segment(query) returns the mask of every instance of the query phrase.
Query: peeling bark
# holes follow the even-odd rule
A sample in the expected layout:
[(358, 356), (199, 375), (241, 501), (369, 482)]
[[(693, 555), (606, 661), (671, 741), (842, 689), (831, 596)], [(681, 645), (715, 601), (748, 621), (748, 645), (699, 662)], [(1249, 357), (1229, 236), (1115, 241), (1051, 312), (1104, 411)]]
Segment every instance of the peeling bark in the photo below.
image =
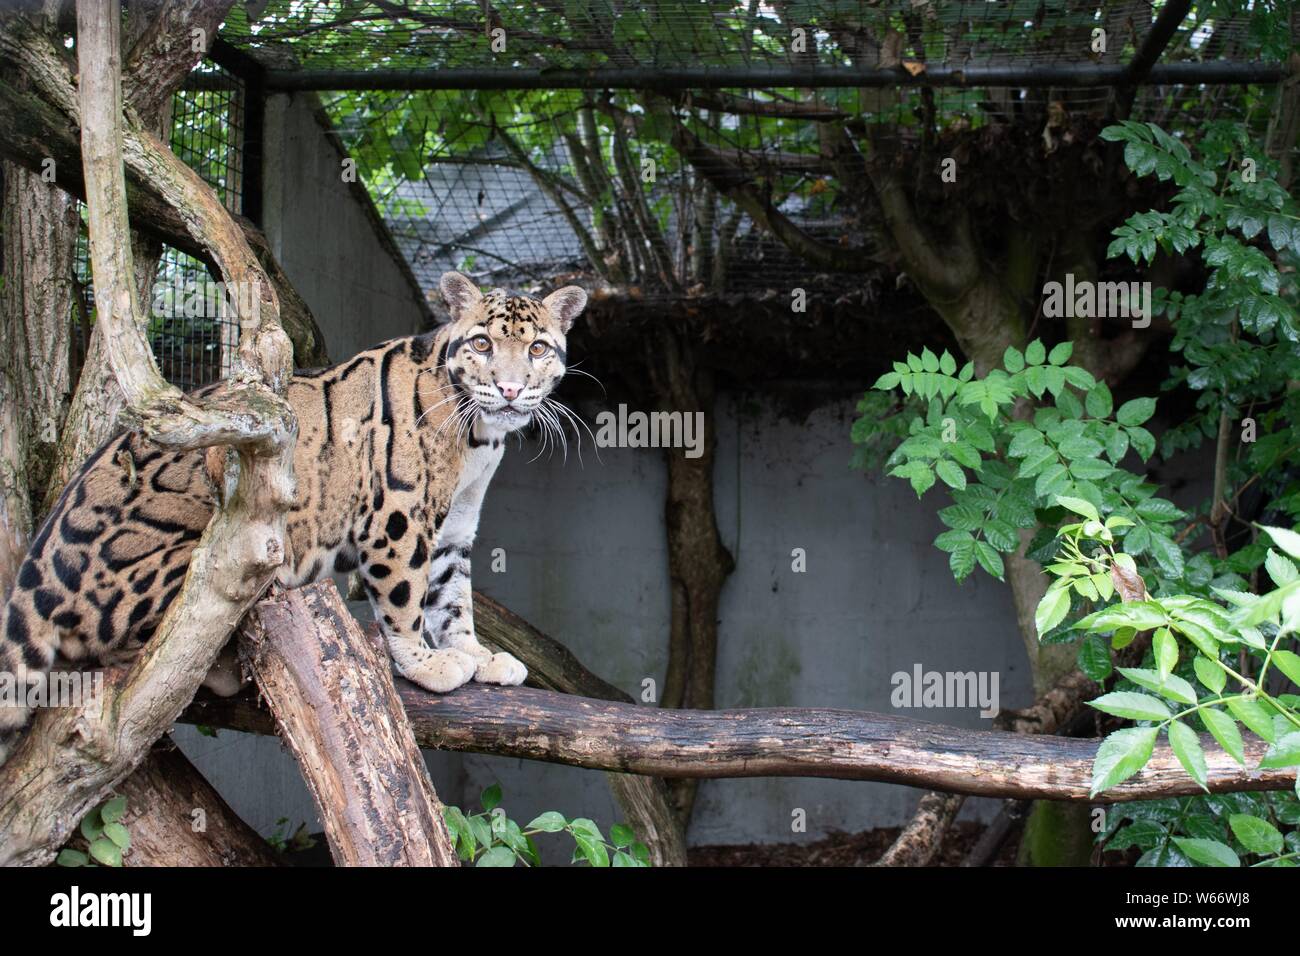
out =
[(295, 756), (321, 816), (336, 865), (357, 866), (458, 866), (438, 799), (396, 691), (387, 654), (362, 632), (330, 580), (270, 597), (258, 603), (241, 628), (240, 657), (271, 709), (283, 740)]

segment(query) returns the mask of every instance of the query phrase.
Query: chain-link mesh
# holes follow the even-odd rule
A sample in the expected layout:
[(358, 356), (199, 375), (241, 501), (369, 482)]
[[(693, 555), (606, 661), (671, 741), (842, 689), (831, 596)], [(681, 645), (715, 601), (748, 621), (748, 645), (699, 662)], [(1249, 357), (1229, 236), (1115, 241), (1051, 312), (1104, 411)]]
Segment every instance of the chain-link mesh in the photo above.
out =
[[(204, 263), (169, 246), (164, 246), (150, 302), (141, 303), (149, 315), (148, 335), (163, 376), (186, 392), (224, 377), (239, 336), (238, 320), (227, 304), (222, 288), (212, 279)], [(235, 213), (243, 212), (244, 84), (240, 78), (207, 60), (195, 68), (197, 82), (176, 93), (172, 105), (171, 149), (216, 190), (226, 208)], [(76, 264), (78, 282), (82, 289), (87, 320), (93, 313), (93, 291), (83, 207), (83, 229), (78, 242)], [(82, 321), (77, 367), (84, 358), (91, 322)]]
[[(871, 299), (880, 270), (824, 268), (826, 245), (868, 261), (877, 238), (860, 159), (871, 152), (934, 158), (947, 146), (983, 151), (984, 174), (1001, 175), (996, 153), (1012, 128), (1035, 130), (1018, 148), (1051, 152), (1094, 135), (1116, 112), (1115, 85), (1041, 84), (962, 85), (961, 70), (1120, 67), (1135, 61), (1165, 4), (1134, 0), (1086, 3), (1069, 0), (787, 0), (781, 3), (735, 0), (552, 0), (484, 3), (473, 0), (361, 0), (340, 5), (270, 0), (251, 23), (243, 7), (233, 9), (222, 38), (262, 59), (274, 77), (314, 71), (339, 83), (322, 96), (336, 129), (429, 300), (438, 302), (437, 279), (448, 268), (467, 272), (483, 285), (534, 287), (570, 277), (636, 297), (666, 300), (704, 296), (761, 299), (809, 286), (840, 301)], [(1161, 49), (1159, 64), (1279, 61), (1286, 44), (1265, 30), (1261, 3), (1197, 3)], [(1224, 118), (1261, 123), (1260, 96), (1249, 87), (1173, 82), (1141, 85), (1129, 115), (1167, 125), (1194, 126)], [(751, 75), (731, 88), (508, 89), (525, 70), (585, 70), (592, 82), (635, 68)], [(812, 67), (821, 78), (848, 70), (957, 76), (937, 86), (765, 86), (764, 71)], [(811, 257), (774, 237), (773, 217), (789, 224), (824, 254)], [(403, 89), (402, 76), (464, 77), (467, 89)], [(363, 89), (378, 74), (391, 89)]]

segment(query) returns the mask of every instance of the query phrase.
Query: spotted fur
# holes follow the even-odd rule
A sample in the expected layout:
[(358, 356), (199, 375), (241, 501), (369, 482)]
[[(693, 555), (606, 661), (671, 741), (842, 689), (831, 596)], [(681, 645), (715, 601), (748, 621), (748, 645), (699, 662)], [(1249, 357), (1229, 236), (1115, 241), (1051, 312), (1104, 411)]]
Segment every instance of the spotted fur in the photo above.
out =
[[(542, 300), (497, 289), (485, 295), (466, 277), (449, 272), (440, 281), (452, 321), (424, 336), (392, 340), (334, 367), (295, 375), (287, 393), (300, 425), (295, 457), (298, 499), (287, 520), (287, 558), (276, 578), (285, 587), (299, 586), (334, 572), (358, 571), (399, 673), (431, 691), (446, 692), (472, 679), (497, 684), (521, 684), (526, 667), (507, 653), (492, 653), (476, 641), (472, 619), (470, 556), (485, 491), (502, 457), (507, 434), (525, 426), (566, 371), (565, 336), (587, 301), (582, 289), (566, 286)], [(102, 661), (147, 642), (182, 585), (191, 552), (212, 514), (220, 456), (163, 450), (128, 432), (100, 448), (72, 480), (31, 545), (0, 621), (0, 671), (16, 674), (46, 672), (57, 655)], [(21, 707), (0, 706), (0, 732), (20, 727), (27, 715)]]

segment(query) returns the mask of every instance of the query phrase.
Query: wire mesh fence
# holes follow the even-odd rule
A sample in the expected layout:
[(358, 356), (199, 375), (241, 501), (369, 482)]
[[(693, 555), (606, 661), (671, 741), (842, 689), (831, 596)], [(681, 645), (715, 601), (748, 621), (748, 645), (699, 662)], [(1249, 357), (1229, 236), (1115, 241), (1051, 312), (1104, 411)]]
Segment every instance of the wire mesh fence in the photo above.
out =
[[(238, 320), (225, 297), (223, 287), (212, 279), (204, 263), (167, 245), (163, 248), (149, 302), (141, 303), (149, 317), (147, 334), (164, 378), (187, 392), (225, 377), (239, 336)], [(235, 213), (243, 212), (245, 84), (239, 77), (209, 61), (202, 62), (195, 71), (200, 81), (177, 92), (172, 102), (171, 149), (216, 190), (226, 208)], [(77, 245), (76, 268), (78, 283), (83, 298), (77, 354), (77, 372), (86, 354), (94, 306), (88, 243), (83, 206), (83, 228)]]
[[(1033, 128), (1048, 153), (1103, 125), (1117, 112), (1115, 83), (1045, 82), (1032, 71), (1128, 67), (1145, 47), (1166, 4), (1147, 2), (856, 0), (658, 0), (646, 4), (605, 0), (479, 3), (474, 0), (377, 0), (336, 5), (271, 0), (253, 20), (237, 6), (223, 29), (223, 38), (268, 63), (268, 88), (318, 88), (336, 130), (427, 297), (436, 303), (438, 276), (455, 267), (486, 285), (536, 286), (573, 276), (633, 297), (672, 301), (702, 296), (760, 300), (810, 286), (841, 301), (874, 297), (872, 270), (824, 269), (775, 238), (770, 219), (778, 217), (813, 242), (868, 256), (877, 242), (871, 207), (845, 166), (869, 154), (909, 155), (932, 164), (943, 145), (993, 143), (1009, 127)], [(1201, 66), (1281, 61), (1287, 45), (1261, 27), (1260, 3), (1200, 4), (1178, 23), (1158, 52), (1160, 64)], [(1196, 126), (1225, 118), (1262, 123), (1261, 98), (1251, 87), (1185, 81), (1144, 83), (1125, 113), (1165, 125)], [(1001, 69), (1024, 77), (1019, 82), (976, 83), (971, 79)], [(745, 183), (748, 196), (718, 186), (719, 180)], [(806, 71), (806, 84), (788, 85), (790, 69)], [(675, 72), (684, 78), (666, 87), (654, 78)], [(911, 83), (943, 75), (933, 86)]]

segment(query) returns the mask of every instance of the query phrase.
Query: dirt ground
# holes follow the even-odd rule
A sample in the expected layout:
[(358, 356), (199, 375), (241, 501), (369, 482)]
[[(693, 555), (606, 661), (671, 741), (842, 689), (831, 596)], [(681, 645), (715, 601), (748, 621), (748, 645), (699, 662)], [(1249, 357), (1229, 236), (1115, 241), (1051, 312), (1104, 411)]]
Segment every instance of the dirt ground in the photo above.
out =
[[(693, 866), (750, 867), (861, 866), (873, 864), (898, 836), (900, 828), (881, 828), (854, 834), (837, 833), (817, 841), (802, 843), (699, 846), (689, 849), (689, 863)], [(957, 822), (949, 833), (933, 866), (959, 866), (984, 829), (981, 823)], [(1017, 841), (1014, 837), (1006, 842), (993, 866), (1014, 866)]]

